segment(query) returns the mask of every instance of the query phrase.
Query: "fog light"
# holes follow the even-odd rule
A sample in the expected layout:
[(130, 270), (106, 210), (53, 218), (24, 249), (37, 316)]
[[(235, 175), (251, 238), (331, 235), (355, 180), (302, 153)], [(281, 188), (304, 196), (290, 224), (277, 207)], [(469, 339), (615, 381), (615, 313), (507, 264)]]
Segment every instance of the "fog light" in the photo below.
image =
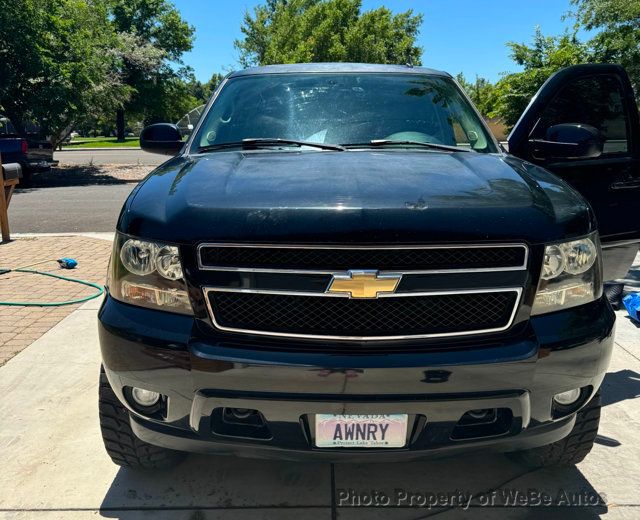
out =
[(553, 399), (557, 403), (561, 405), (567, 406), (572, 404), (576, 402), (580, 397), (581, 393), (580, 389), (574, 389), (568, 391), (556, 394)]
[(158, 403), (160, 398), (160, 394), (156, 392), (135, 387), (131, 391), (131, 395), (134, 401), (139, 405), (145, 407), (150, 407)]
[(235, 418), (243, 420), (249, 418), (254, 412), (255, 414), (255, 410), (250, 409), (238, 408), (229, 408), (230, 412)]
[(484, 419), (489, 416), (489, 414), (493, 411), (490, 409), (479, 409), (475, 410), (471, 410), (467, 412), (468, 415), (474, 419), (475, 419), (479, 420)]

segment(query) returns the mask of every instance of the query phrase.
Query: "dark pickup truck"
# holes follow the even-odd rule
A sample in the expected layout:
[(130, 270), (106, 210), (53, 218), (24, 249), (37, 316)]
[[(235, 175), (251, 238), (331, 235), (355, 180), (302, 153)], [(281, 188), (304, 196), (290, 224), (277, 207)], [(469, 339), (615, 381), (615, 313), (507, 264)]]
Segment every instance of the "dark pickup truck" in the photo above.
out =
[(578, 463), (589, 453), (597, 433), (601, 407), (599, 391), (613, 348), (615, 314), (603, 293), (603, 280), (620, 277), (630, 266), (640, 239), (640, 130), (637, 107), (627, 73), (616, 65), (584, 65), (561, 70), (545, 83), (511, 133), (507, 154), (492, 136), (476, 110), (449, 74), (420, 67), (349, 64), (309, 64), (259, 67), (230, 74), (217, 89), (186, 144), (175, 125), (157, 124), (143, 130), (142, 149), (174, 156), (136, 187), (121, 210), (99, 326), (103, 365), (100, 380), (99, 412), (105, 447), (116, 464), (149, 469), (177, 463), (187, 451), (291, 459), (345, 461), (399, 461), (468, 450), (501, 451), (534, 466)]
[(23, 182), (28, 182), (33, 174), (40, 172), (47, 171), (53, 166), (59, 163), (53, 159), (53, 148), (49, 141), (42, 139), (35, 135), (30, 135), (25, 138), (20, 137), (13, 133), (2, 132), (1, 130), (6, 130), (6, 125), (0, 126), (0, 152), (3, 163), (17, 163), (21, 166)]

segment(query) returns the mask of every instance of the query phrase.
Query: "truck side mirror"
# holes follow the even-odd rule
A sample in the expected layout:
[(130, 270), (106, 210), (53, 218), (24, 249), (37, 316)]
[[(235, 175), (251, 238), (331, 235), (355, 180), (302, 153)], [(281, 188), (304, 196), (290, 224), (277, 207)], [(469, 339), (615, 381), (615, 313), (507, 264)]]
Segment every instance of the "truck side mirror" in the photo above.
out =
[(573, 159), (596, 158), (602, 154), (604, 142), (601, 132), (596, 128), (589, 125), (573, 123), (566, 123), (551, 126), (547, 129), (544, 139), (529, 139), (529, 144), (532, 156), (539, 159)]
[(184, 144), (181, 132), (176, 124), (164, 123), (157, 123), (144, 128), (140, 136), (140, 143), (141, 149), (147, 152), (174, 156), (180, 151)]

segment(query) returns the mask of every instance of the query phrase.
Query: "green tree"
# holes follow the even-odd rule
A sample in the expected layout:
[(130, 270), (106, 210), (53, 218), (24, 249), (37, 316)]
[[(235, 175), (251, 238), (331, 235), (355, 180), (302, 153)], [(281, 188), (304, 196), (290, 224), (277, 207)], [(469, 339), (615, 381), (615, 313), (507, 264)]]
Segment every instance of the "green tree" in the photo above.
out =
[(473, 83), (468, 81), (461, 72), (456, 77), (458, 82), (466, 92), (483, 116), (487, 116), (493, 112), (495, 100), (494, 85), (487, 79), (477, 76)]
[(179, 12), (169, 0), (109, 0), (110, 16), (114, 28), (123, 44), (121, 58), (122, 67), (118, 72), (132, 91), (132, 95), (116, 113), (117, 138), (124, 141), (125, 125), (125, 111), (137, 115), (148, 123), (163, 120), (176, 120), (193, 107), (194, 99), (188, 95), (187, 80), (191, 69), (184, 67), (181, 56), (192, 48), (194, 28), (182, 19)]
[(593, 51), (595, 61), (618, 63), (625, 67), (639, 96), (640, 82), (640, 0), (572, 0), (573, 5), (577, 6), (576, 19), (578, 25), (588, 30), (595, 30), (599, 31), (589, 43)]
[(504, 76), (496, 83), (492, 98), (493, 110), (489, 115), (501, 117), (507, 126), (511, 127), (515, 124), (533, 96), (550, 75), (562, 68), (572, 65), (593, 61), (594, 57), (587, 44), (580, 42), (577, 38), (575, 33), (566, 33), (560, 36), (544, 36), (538, 26), (532, 44), (509, 42), (508, 46), (511, 50), (511, 58), (525, 70), (521, 72), (508, 74)]
[(107, 7), (103, 0), (14, 0), (3, 3), (0, 9), (0, 104), (3, 111), (11, 120), (19, 133), (24, 135), (26, 125), (32, 121), (37, 121), (54, 145), (67, 135), (73, 125), (102, 110), (114, 110), (126, 100), (129, 93), (120, 76), (113, 72), (117, 67), (119, 41), (108, 19)]
[(362, 12), (360, 0), (271, 0), (254, 8), (253, 13), (246, 11), (241, 28), (244, 38), (234, 42), (240, 53), (240, 63), (244, 66), (302, 62), (339, 62), (404, 63), (409, 62), (420, 64), (422, 49), (414, 44), (422, 22), (422, 15), (414, 15), (412, 10), (397, 14), (384, 7)]
[(204, 83), (201, 82), (192, 77), (188, 84), (189, 94), (195, 98), (199, 104), (205, 104), (209, 99), (219, 84), (221, 83), (225, 76), (219, 73), (214, 73), (208, 81)]
[(144, 85), (139, 92), (144, 96), (149, 96), (152, 102), (147, 104), (144, 110), (143, 119), (145, 124), (167, 121), (172, 122), (176, 122), (188, 112), (200, 104), (199, 100), (191, 93), (189, 84), (180, 75), (164, 77), (158, 84)]

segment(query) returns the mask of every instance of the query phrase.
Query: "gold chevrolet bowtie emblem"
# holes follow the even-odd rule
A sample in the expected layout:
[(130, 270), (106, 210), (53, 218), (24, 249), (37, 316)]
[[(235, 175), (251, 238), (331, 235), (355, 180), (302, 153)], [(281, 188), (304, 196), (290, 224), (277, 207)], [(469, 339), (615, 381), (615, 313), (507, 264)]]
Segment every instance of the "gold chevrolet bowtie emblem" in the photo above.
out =
[(334, 275), (330, 284), (327, 290), (328, 293), (346, 293), (352, 298), (376, 298), (382, 293), (393, 293), (396, 289), (401, 278), (400, 274), (379, 275), (377, 271), (348, 271), (346, 275)]

